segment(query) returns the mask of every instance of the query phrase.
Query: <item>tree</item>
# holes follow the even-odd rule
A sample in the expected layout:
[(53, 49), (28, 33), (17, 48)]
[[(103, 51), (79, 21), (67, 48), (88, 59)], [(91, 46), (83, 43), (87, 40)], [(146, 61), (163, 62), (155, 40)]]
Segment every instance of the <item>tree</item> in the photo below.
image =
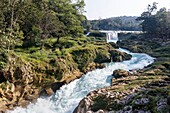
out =
[(153, 12), (157, 9), (157, 5), (156, 7), (157, 3), (155, 1), (152, 6), (150, 4), (149, 6), (148, 4), (147, 11), (143, 12), (140, 17), (139, 16), (136, 20), (140, 21), (144, 21), (141, 23), (143, 31), (148, 33), (152, 33), (151, 34), (155, 32), (156, 32), (156, 27), (157, 27), (155, 15), (154, 17)]
[[(84, 0), (76, 0), (73, 4), (72, 0), (1, 0), (0, 3), (0, 30), (5, 33), (5, 35), (9, 40), (15, 37), (19, 38), (24, 36), (24, 45), (28, 44), (31, 46), (36, 44), (37, 46), (37, 43), (41, 43), (42, 47), (44, 44), (44, 40), (48, 38), (55, 37), (57, 38), (59, 43), (59, 41), (60, 37), (65, 36), (71, 36), (75, 37), (80, 36), (83, 34), (83, 28), (82, 23), (84, 20), (84, 14), (83, 16), (84, 8)], [(10, 36), (15, 36), (13, 37)]]
[(141, 23), (144, 32), (146, 32), (146, 33), (154, 36), (155, 37), (168, 38), (170, 35), (170, 12), (167, 11), (166, 8), (162, 8), (154, 14), (152, 12), (157, 9), (156, 4), (157, 3), (153, 3), (153, 5), (152, 6), (148, 5), (148, 11), (143, 12), (139, 18), (136, 19), (138, 20), (142, 20), (142, 25)]

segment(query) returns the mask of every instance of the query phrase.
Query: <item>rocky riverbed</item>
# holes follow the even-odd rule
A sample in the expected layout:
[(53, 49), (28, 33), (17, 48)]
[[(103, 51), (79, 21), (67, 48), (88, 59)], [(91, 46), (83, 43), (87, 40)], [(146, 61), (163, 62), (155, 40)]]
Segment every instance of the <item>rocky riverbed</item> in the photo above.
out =
[(169, 47), (170, 41), (168, 38), (164, 39), (156, 38), (147, 38), (143, 35), (139, 35), (129, 34), (127, 35), (123, 35), (121, 39), (118, 43), (119, 46), (127, 49), (133, 52), (144, 52), (154, 57), (155, 57), (155, 62), (151, 65), (148, 66), (141, 70), (133, 70), (129, 72), (124, 70), (119, 69), (114, 71), (113, 74), (114, 78), (112, 80), (112, 85), (109, 87), (98, 89), (89, 93), (79, 104), (79, 105), (74, 111), (74, 113), (131, 113), (169, 113), (170, 109), (170, 74), (169, 76), (170, 70), (170, 45)]
[[(78, 107), (75, 109), (74, 113), (122, 113), (129, 112), (136, 113), (134, 112), (147, 113), (152, 113), (159, 112), (168, 113), (170, 109), (170, 105), (169, 100), (170, 102), (170, 97), (169, 93), (170, 93), (169, 87), (170, 81), (169, 77), (165, 76), (156, 76), (158, 77), (145, 75), (141, 76), (139, 72), (138, 74), (136, 72), (132, 74), (122, 78), (116, 78), (118, 79), (113, 78), (112, 81), (112, 86), (96, 90), (91, 92), (80, 102)], [(121, 70), (121, 74), (122, 72), (123, 70)], [(125, 71), (124, 71), (124, 72), (129, 73)], [(126, 75), (128, 74), (123, 74)]]

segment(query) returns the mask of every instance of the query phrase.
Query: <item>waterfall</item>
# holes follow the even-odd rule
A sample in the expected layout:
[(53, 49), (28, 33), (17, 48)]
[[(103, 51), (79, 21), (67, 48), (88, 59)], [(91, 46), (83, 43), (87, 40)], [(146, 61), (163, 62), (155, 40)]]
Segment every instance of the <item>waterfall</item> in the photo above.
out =
[(115, 44), (118, 40), (118, 35), (119, 31), (101, 31), (99, 32), (106, 33), (106, 41), (107, 43), (111, 42), (115, 42)]
[[(101, 69), (97, 69), (86, 74), (79, 79), (75, 80), (72, 82), (68, 84), (63, 86), (53, 95), (49, 97), (43, 98), (39, 98), (36, 103), (31, 103), (25, 108), (19, 107), (15, 109), (12, 111), (8, 111), (8, 113), (72, 113), (77, 106), (80, 101), (81, 100), (90, 92), (96, 89), (105, 87), (111, 85), (112, 74), (114, 70), (119, 69), (123, 69), (128, 71), (130, 70), (137, 69), (141, 69), (150, 64), (154, 62), (154, 58), (153, 58), (146, 54), (138, 53), (132, 53), (126, 50), (120, 48), (119, 50), (122, 51), (126, 52), (132, 55), (132, 59), (127, 61), (112, 63), (107, 63), (105, 68)], [(116, 39), (117, 37), (117, 33), (115, 32), (108, 32), (107, 35), (108, 41), (112, 40), (112, 41)]]

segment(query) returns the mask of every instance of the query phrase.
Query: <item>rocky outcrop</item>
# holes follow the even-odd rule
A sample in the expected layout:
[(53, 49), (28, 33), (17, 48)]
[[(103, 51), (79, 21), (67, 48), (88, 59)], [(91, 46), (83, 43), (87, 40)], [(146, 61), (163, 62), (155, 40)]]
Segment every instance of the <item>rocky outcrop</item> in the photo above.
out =
[(120, 69), (113, 71), (113, 73), (114, 78), (129, 77), (127, 76), (133, 75), (131, 73), (127, 71), (122, 69)]
[(31, 64), (27, 62), (27, 63), (22, 60), (21, 58), (16, 55), (12, 53), (12, 54), (9, 55), (7, 64), (6, 65), (0, 72), (1, 76), (2, 76), (5, 78), (6, 82), (2, 82), (0, 85), (0, 101), (1, 105), (0, 106), (0, 110), (12, 109), (17, 106), (25, 106), (30, 103), (29, 102), (33, 101), (38, 97), (39, 93), (39, 88), (33, 85), (34, 79), (35, 74), (33, 73)]
[(101, 69), (105, 67), (105, 64), (101, 64), (92, 62), (93, 63), (91, 63), (86, 67), (85, 72), (88, 72), (98, 68), (99, 69)]
[(24, 86), (26, 85), (21, 86), (23, 85), (15, 85), (12, 83), (5, 83), (7, 84), (1, 84), (0, 86), (2, 87), (4, 85), (4, 88), (0, 88), (0, 98), (1, 96), (0, 101), (1, 105), (0, 106), (0, 110), (6, 111), (8, 108), (8, 110), (12, 109), (17, 106), (21, 106), (25, 107), (27, 105), (31, 102), (35, 101), (38, 97), (39, 92), (39, 88), (38, 90), (35, 86), (28, 85)]
[(23, 61), (22, 60), (22, 59), (14, 54), (12, 54), (8, 59), (8, 63), (7, 63), (5, 68), (2, 70), (1, 71), (2, 76), (8, 81), (15, 84), (28, 84), (33, 82), (34, 73), (33, 75), (31, 64), (27, 62), (27, 63)]
[(130, 60), (132, 57), (133, 56), (124, 52), (121, 52), (115, 49), (114, 49), (110, 51), (111, 57), (111, 61), (116, 62), (121, 62), (125, 60)]
[(52, 85), (47, 86), (41, 90), (39, 96), (50, 96), (56, 92), (56, 91), (60, 89), (60, 87), (66, 84), (65, 80), (64, 82), (57, 82), (50, 84)]
[[(98, 112), (104, 113), (117, 112), (115, 113), (133, 112), (137, 112), (148, 113), (157, 111), (160, 112), (168, 113), (168, 111), (170, 107), (168, 103), (168, 99), (167, 94), (168, 96), (168, 92), (167, 88), (170, 86), (166, 83), (169, 82), (167, 78), (168, 77), (159, 76), (155, 77), (145, 76), (129, 76), (127, 77), (115, 79), (114, 80), (111, 87), (104, 88), (96, 90), (91, 92), (80, 102), (78, 107), (74, 110), (74, 113), (100, 113)], [(159, 88), (157, 90), (151, 88), (154, 87), (152, 86)], [(164, 83), (164, 86), (159, 83), (161, 80), (163, 85)], [(153, 85), (153, 81), (154, 81), (154, 85)], [(161, 97), (160, 99), (160, 95), (162, 95)]]

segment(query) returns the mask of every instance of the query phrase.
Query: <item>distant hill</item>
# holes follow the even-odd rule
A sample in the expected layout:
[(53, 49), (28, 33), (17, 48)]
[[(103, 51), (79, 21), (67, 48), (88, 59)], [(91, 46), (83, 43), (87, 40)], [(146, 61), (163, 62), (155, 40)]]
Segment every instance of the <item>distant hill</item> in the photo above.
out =
[(96, 20), (92, 20), (90, 21), (92, 29), (93, 30), (131, 30), (129, 31), (133, 30), (137, 31), (142, 30), (140, 26), (141, 21), (140, 23), (140, 21), (136, 21), (137, 16), (121, 16), (119, 17), (114, 17), (106, 19)]

